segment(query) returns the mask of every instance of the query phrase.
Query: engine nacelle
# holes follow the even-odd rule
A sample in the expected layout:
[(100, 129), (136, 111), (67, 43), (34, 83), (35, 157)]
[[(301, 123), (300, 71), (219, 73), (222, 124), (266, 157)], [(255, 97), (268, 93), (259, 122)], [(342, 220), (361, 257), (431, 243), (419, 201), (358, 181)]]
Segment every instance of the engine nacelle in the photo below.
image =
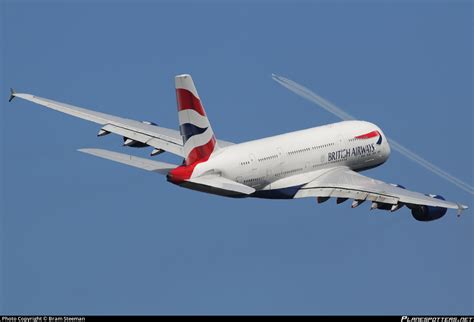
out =
[[(414, 205), (410, 207), (409, 207), (414, 218), (419, 221), (430, 221), (438, 219), (442, 217), (446, 214), (447, 210), (447, 208), (427, 206), (423, 206)], [(445, 200), (442, 196), (436, 195), (432, 195), (432, 197), (437, 199), (444, 200)]]

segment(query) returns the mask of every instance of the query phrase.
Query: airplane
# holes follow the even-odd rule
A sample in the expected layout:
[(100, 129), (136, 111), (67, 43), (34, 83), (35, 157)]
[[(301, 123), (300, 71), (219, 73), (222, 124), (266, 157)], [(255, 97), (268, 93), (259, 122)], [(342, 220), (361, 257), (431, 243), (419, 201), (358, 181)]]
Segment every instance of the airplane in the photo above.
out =
[(84, 148), (78, 151), (166, 176), (167, 181), (185, 188), (218, 195), (237, 198), (251, 197), (273, 199), (315, 198), (319, 204), (335, 197), (337, 205), (352, 198), (352, 209), (367, 201), (371, 203), (370, 208), (393, 212), (405, 206), (410, 210), (413, 217), (419, 221), (431, 221), (443, 217), (449, 209), (457, 209), (458, 215), (468, 207), (458, 203), (447, 201), (440, 195), (413, 192), (398, 184), (390, 184), (360, 174), (360, 172), (380, 166), (389, 158), (391, 150), (383, 131), (375, 124), (364, 121), (344, 121), (236, 144), (216, 138), (192, 78), (188, 73), (175, 76), (175, 81), (179, 126), (179, 131), (162, 127), (152, 122), (127, 119), (23, 93), (18, 93), (11, 89), (10, 102), (16, 97), (86, 120), (100, 124), (99, 137), (113, 133), (123, 137), (123, 146), (138, 148), (152, 147), (151, 157), (167, 152), (183, 158), (182, 163), (177, 165), (102, 149)]

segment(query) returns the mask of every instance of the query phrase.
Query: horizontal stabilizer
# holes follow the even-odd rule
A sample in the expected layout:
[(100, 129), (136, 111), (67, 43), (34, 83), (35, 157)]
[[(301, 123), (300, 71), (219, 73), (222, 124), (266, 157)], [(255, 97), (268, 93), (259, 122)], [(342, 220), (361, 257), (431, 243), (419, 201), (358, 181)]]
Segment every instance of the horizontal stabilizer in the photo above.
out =
[(249, 195), (255, 192), (255, 189), (251, 187), (245, 185), (223, 177), (215, 175), (207, 175), (205, 176), (189, 179), (187, 181), (195, 184), (202, 185), (223, 190), (231, 192), (239, 193), (240, 194)]
[(148, 171), (156, 172), (162, 174), (166, 175), (170, 170), (177, 167), (177, 165), (147, 159), (143, 158), (120, 153), (102, 149), (88, 148), (78, 149), (78, 151), (106, 159), (138, 168)]

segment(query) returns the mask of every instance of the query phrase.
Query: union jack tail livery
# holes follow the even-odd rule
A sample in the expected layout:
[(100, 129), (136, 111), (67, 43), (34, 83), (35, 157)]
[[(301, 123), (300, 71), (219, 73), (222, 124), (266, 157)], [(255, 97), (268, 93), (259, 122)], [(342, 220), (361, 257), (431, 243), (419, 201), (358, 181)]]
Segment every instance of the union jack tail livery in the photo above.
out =
[(183, 140), (185, 160), (185, 165), (189, 166), (197, 162), (202, 162), (207, 160), (214, 150), (218, 149), (215, 136), (209, 122), (191, 76), (187, 74), (175, 76), (175, 82), (180, 131)]

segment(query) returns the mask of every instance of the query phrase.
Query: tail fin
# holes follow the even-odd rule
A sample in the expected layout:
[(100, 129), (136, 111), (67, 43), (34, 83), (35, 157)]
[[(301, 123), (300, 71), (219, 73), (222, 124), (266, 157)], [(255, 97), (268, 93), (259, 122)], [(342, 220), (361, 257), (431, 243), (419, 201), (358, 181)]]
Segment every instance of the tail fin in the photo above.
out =
[(179, 120), (180, 131), (183, 139), (185, 159), (185, 165), (191, 165), (198, 161), (205, 161), (209, 158), (213, 151), (218, 148), (215, 136), (205, 112), (191, 76), (187, 74), (175, 76), (175, 82)]

